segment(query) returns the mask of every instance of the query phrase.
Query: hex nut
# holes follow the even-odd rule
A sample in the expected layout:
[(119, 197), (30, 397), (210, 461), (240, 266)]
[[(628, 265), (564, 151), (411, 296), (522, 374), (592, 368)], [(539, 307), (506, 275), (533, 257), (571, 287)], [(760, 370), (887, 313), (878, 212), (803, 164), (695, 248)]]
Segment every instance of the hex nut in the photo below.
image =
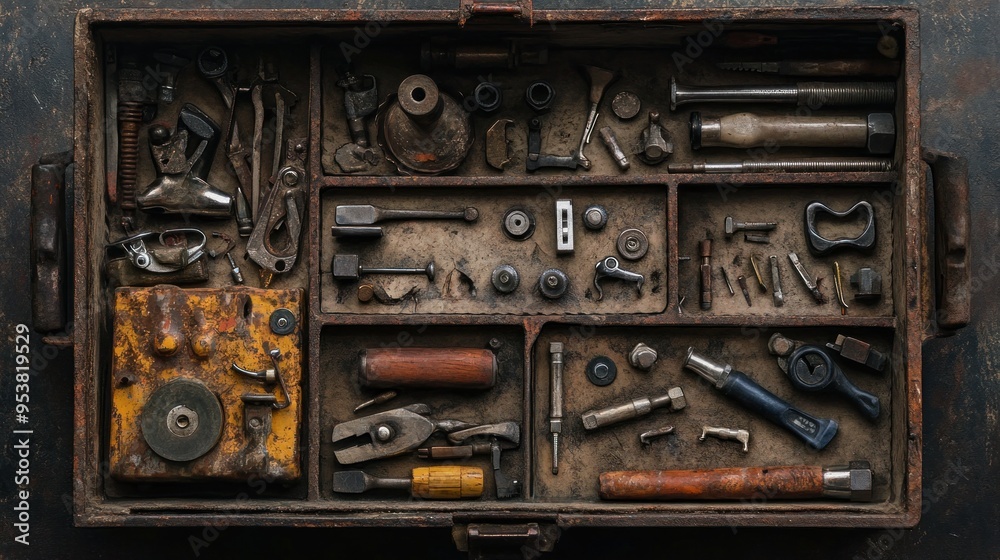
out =
[(686, 398), (683, 391), (680, 387), (674, 387), (669, 389), (667, 394), (671, 398), (670, 407), (671, 411), (678, 411), (686, 407)]
[(870, 465), (867, 461), (853, 461), (849, 463), (850, 473), (850, 497), (851, 501), (862, 501), (867, 502), (872, 500), (872, 473)]
[(891, 113), (872, 113), (868, 115), (867, 123), (868, 129), (867, 150), (872, 154), (890, 154), (894, 150), (896, 135), (894, 117)]
[(650, 370), (657, 360), (658, 356), (657, 351), (642, 343), (638, 343), (631, 351), (628, 356), (629, 362), (633, 367), (646, 371)]

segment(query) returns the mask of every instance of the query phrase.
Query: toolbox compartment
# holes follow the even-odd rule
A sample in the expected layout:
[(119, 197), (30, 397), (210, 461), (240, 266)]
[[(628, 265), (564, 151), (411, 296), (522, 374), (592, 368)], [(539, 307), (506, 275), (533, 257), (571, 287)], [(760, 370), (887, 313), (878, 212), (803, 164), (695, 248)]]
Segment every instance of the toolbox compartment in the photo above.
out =
[[(76, 30), (76, 121), (72, 340), (76, 355), (75, 521), (82, 525), (193, 524), (223, 518), (227, 524), (361, 526), (504, 525), (530, 526), (777, 525), (858, 527), (913, 526), (920, 517), (921, 481), (921, 345), (928, 336), (960, 326), (968, 310), (966, 229), (949, 221), (935, 228), (947, 239), (934, 256), (952, 255), (952, 266), (932, 273), (930, 211), (919, 133), (919, 46), (916, 10), (885, 8), (592, 11), (534, 9), (528, 4), (463, 2), (458, 10), (352, 12), (336, 10), (81, 11)], [(250, 482), (122, 481), (104, 467), (116, 443), (108, 437), (116, 344), (114, 286), (105, 273), (106, 244), (123, 236), (121, 210), (106, 197), (108, 53), (113, 44), (121, 54), (171, 46), (191, 55), (212, 44), (229, 51), (243, 73), (253, 73), (259, 53), (271, 53), (282, 83), (298, 97), (286, 117), (284, 139), (304, 139), (305, 206), (295, 266), (274, 275), (269, 289), (300, 290), (301, 417), (296, 441), (301, 473), (291, 481), (266, 481), (262, 493)], [(667, 173), (667, 163), (648, 165), (633, 157), (629, 171), (621, 172), (595, 132), (586, 149), (591, 169), (526, 171), (528, 120), (536, 116), (522, 101), (526, 84), (544, 78), (557, 92), (550, 112), (540, 115), (542, 154), (573, 153), (587, 118), (587, 80), (575, 67), (585, 64), (621, 71), (603, 98), (597, 128), (610, 124), (630, 157), (652, 109), (659, 111), (674, 148), (668, 162), (866, 155), (864, 149), (784, 148), (691, 148), (689, 114), (794, 114), (795, 105), (711, 103), (670, 106), (671, 80), (688, 86), (784, 84), (818, 79), (720, 70), (718, 61), (817, 56), (825, 40), (861, 35), (893, 37), (898, 48), (895, 105), (807, 109), (807, 114), (852, 115), (880, 109), (894, 113), (897, 130), (891, 171)], [(333, 491), (335, 473), (357, 467), (375, 476), (401, 477), (412, 468), (437, 464), (408, 454), (354, 465), (339, 465), (330, 433), (338, 423), (416, 403), (428, 404), (435, 419), (520, 423), (520, 444), (502, 453), (502, 470), (523, 485), (520, 497), (498, 499), (488, 454), (451, 462), (484, 469), (484, 493), (480, 500), (423, 500), (381, 489), (357, 495)], [(497, 114), (470, 116), (475, 132), (469, 153), (452, 172), (399, 174), (387, 157), (360, 173), (345, 173), (333, 155), (349, 139), (338, 65), (347, 53), (358, 73), (376, 76), (379, 104), (387, 103), (404, 77), (427, 72), (444, 93), (468, 92), (483, 80), (499, 83), (505, 101)], [(844, 464), (869, 460), (873, 474), (871, 502), (807, 499), (609, 501), (598, 496), (598, 475), (609, 470)], [(359, 351), (367, 348), (491, 348), (496, 356), (496, 381), (490, 389), (401, 389), (398, 398), (356, 415), (351, 410), (380, 391), (359, 385)], [(859, 338), (891, 357), (881, 374), (839, 359), (850, 380), (881, 399), (882, 415), (868, 422), (838, 395), (796, 392), (768, 353), (767, 340), (776, 333), (821, 346), (842, 335)], [(841, 428), (831, 444), (819, 452), (720, 394), (682, 365), (688, 346), (746, 373), (764, 387), (817, 416), (836, 418)], [(803, 222), (806, 204), (817, 200), (840, 212), (863, 199), (874, 208), (876, 235), (873, 250), (817, 257), (809, 253)], [(547, 64), (489, 69), (420, 69), (421, 45), (431, 39), (451, 45), (547, 46)], [(380, 239), (333, 237), (337, 206), (351, 203), (397, 209), (478, 210), (475, 221), (385, 221)], [(664, 392), (682, 386), (688, 407), (675, 413), (658, 410), (626, 424), (585, 432), (579, 418), (582, 412)], [(160, 104), (155, 121), (173, 127), (184, 102), (194, 103), (223, 127), (226, 110), (220, 93), (189, 64), (176, 77), (178, 103)], [(564, 342), (562, 464), (558, 476), (551, 473), (549, 343)], [(950, 155), (935, 160), (936, 219), (967, 213), (967, 193)], [(881, 274), (881, 298), (867, 305), (853, 301), (844, 315), (834, 295), (833, 262), (838, 261), (847, 296), (849, 276), (866, 265)], [(422, 268), (433, 259), (435, 275), (363, 276), (364, 282), (333, 280), (334, 254), (358, 255), (361, 266)], [(726, 32), (808, 35), (798, 48), (723, 49), (716, 43)], [(226, 233), (244, 248), (234, 220), (140, 214), (143, 223), (158, 228), (191, 227)], [(497, 118), (509, 118), (509, 164), (503, 172), (486, 164), (484, 132)], [(556, 200), (572, 200), (575, 245), (572, 255), (556, 252)], [(765, 245), (722, 231), (725, 218), (778, 223)], [(595, 263), (615, 255), (621, 268), (645, 275), (639, 291), (633, 281), (605, 278), (601, 300), (594, 287)], [(699, 245), (712, 238), (713, 302), (709, 310), (699, 306)], [(785, 305), (774, 306), (771, 292), (759, 290), (748, 258), (753, 253), (770, 288), (769, 255), (778, 257)], [(529, 210), (536, 220), (532, 236), (519, 241), (503, 234), (502, 217), (511, 207)], [(637, 261), (619, 258), (615, 237), (626, 228), (640, 228), (648, 239), (648, 253)], [(702, 425), (748, 428), (752, 434), (747, 454), (735, 442), (696, 439)], [(605, 388), (588, 382), (583, 369), (597, 354), (613, 358), (618, 378)], [(548, 268), (561, 268), (570, 279), (565, 297), (551, 300), (539, 292), (539, 275)], [(239, 182), (226, 163), (225, 134), (207, 181), (231, 193)], [(623, 122), (609, 108), (611, 97), (627, 89), (643, 100), (639, 117)], [(181, 289), (232, 288), (227, 259), (208, 259), (208, 280)], [(854, 235), (866, 224), (856, 215), (845, 220), (817, 219), (819, 232), (829, 238)], [(511, 293), (497, 292), (490, 274), (502, 262), (516, 266), (521, 284)], [(140, 130), (139, 188), (156, 178), (145, 122)], [(658, 362), (648, 373), (630, 366), (626, 355), (640, 341), (658, 351)], [(828, 300), (818, 304), (790, 265), (787, 253), (796, 252)], [(608, 209), (608, 224), (597, 232), (583, 227), (580, 212), (593, 203)], [(636, 434), (667, 423), (677, 431), (646, 448)], [(385, 303), (358, 299), (362, 282), (384, 290)], [(241, 131), (253, 130), (253, 117), (244, 101), (235, 114)], [(251, 294), (260, 283), (250, 261), (239, 258)], [(747, 307), (736, 276), (745, 276), (753, 304)], [(249, 369), (268, 368), (266, 344)], [(731, 298), (718, 267), (725, 266), (735, 289)], [(373, 145), (378, 143), (374, 114), (366, 126)], [(261, 169), (277, 167), (267, 149)]]

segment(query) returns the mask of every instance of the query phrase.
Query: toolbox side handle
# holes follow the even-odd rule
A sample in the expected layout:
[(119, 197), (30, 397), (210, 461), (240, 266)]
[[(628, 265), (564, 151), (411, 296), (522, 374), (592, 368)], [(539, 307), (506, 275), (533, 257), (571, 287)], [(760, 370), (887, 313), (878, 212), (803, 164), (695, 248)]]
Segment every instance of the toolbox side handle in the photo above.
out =
[(533, 0), (460, 0), (459, 25), (463, 26), (474, 16), (511, 16), (517, 19), (526, 20), (530, 26), (533, 22)]
[(65, 329), (67, 320), (67, 270), (68, 250), (66, 222), (67, 174), (66, 168), (71, 163), (71, 152), (43, 155), (31, 169), (30, 239), (32, 318), (35, 331), (44, 334), (58, 333)]
[(968, 162), (963, 156), (924, 148), (923, 158), (928, 163), (932, 177), (934, 192), (935, 261), (934, 276), (936, 295), (931, 324), (935, 336), (948, 336), (969, 323), (971, 312), (971, 284), (970, 211), (968, 179)]

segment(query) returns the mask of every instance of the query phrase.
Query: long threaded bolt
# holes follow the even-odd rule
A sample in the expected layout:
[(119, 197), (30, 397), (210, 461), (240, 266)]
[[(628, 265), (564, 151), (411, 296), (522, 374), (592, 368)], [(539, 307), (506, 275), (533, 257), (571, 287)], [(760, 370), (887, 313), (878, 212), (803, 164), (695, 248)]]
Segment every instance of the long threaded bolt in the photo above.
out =
[(823, 172), (889, 172), (893, 170), (893, 163), (891, 159), (873, 158), (845, 158), (810, 158), (766, 161), (748, 160), (729, 162), (709, 162), (705, 161), (686, 163), (674, 163), (668, 164), (668, 173), (760, 173)]
[(778, 223), (770, 222), (736, 222), (731, 216), (727, 216), (725, 219), (724, 229), (727, 236), (732, 236), (735, 232), (744, 230), (753, 231), (770, 231), (775, 229)]
[(720, 86), (704, 87), (682, 86), (677, 84), (675, 79), (671, 77), (670, 92), (670, 106), (673, 111), (679, 105), (695, 102), (726, 102), (736, 103), (759, 102), (795, 104), (812, 108), (839, 106), (866, 105), (892, 105), (896, 98), (895, 82), (852, 82), (848, 83), (802, 82), (793, 85), (771, 86)]

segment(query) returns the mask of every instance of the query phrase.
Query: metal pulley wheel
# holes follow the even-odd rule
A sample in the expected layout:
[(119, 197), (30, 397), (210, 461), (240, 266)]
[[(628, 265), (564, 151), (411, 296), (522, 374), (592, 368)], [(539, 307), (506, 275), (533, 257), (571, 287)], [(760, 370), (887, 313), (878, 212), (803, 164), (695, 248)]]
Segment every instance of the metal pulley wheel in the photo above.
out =
[(205, 455), (218, 443), (223, 427), (223, 411), (219, 398), (201, 382), (189, 379), (175, 379), (156, 389), (146, 402), (141, 414), (141, 425), (143, 437), (152, 450), (165, 459), (172, 461), (190, 461)]

